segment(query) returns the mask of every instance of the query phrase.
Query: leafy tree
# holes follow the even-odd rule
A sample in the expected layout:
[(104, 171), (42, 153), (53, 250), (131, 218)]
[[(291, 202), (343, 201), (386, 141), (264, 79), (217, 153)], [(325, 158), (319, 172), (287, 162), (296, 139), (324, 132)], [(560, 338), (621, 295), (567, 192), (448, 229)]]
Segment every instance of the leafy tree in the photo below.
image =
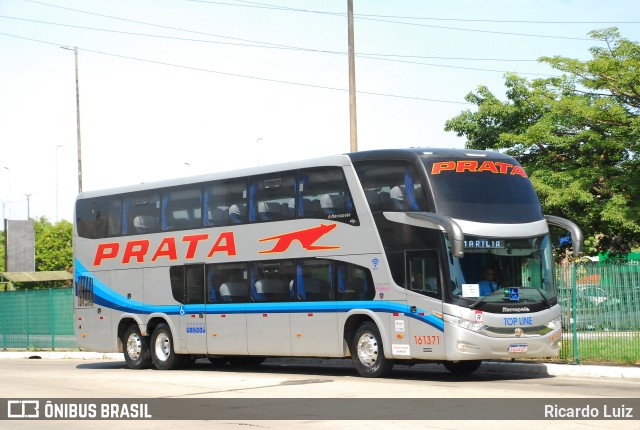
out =
[(54, 225), (43, 217), (35, 221), (35, 234), (36, 238), (35, 253), (36, 271), (70, 270), (73, 263), (72, 238), (72, 224), (65, 220), (59, 222)]
[(593, 59), (583, 61), (562, 57), (544, 57), (539, 60), (563, 72), (563, 76), (531, 81), (513, 74), (505, 76), (506, 101), (501, 101), (484, 85), (466, 96), (466, 100), (478, 106), (474, 112), (468, 110), (446, 122), (445, 129), (467, 138), (467, 148), (502, 151), (516, 157), (526, 169), (539, 196), (545, 213), (563, 216), (577, 222), (585, 234), (586, 252), (608, 251), (615, 253), (626, 253), (640, 242), (640, 160), (638, 156), (640, 137), (640, 44), (620, 37), (616, 28), (590, 32), (590, 36), (604, 44), (590, 49)]

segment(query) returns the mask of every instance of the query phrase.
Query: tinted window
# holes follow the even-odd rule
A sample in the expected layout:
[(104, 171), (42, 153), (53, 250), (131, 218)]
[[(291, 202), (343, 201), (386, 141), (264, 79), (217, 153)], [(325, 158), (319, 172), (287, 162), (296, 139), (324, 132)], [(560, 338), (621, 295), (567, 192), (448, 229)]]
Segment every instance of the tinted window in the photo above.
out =
[(298, 260), (296, 268), (296, 276), (297, 296), (300, 301), (327, 301), (333, 299), (331, 262), (322, 260), (312, 259), (314, 260)]
[(375, 290), (372, 278), (369, 271), (361, 267), (346, 263), (336, 262), (335, 267), (335, 274), (337, 290), (336, 300), (372, 300), (375, 296)]
[(160, 206), (160, 194), (157, 192), (150, 192), (152, 193), (138, 194), (124, 197), (124, 209), (122, 230), (123, 234), (139, 234), (160, 232), (160, 221), (161, 215)]
[(252, 178), (250, 182), (249, 214), (251, 222), (276, 221), (280, 220), (293, 219), (295, 216), (295, 198), (296, 194), (295, 185), (295, 174), (291, 172), (283, 172), (274, 175), (270, 175)]
[(231, 263), (227, 264), (207, 265), (207, 286), (208, 302), (213, 303), (241, 303), (248, 302), (250, 297), (250, 291), (247, 268), (245, 263)]
[(175, 300), (181, 303), (185, 302), (185, 266), (171, 266), (170, 269), (170, 282), (173, 296)]
[(279, 261), (274, 261), (254, 263), (252, 266), (252, 297), (253, 301), (288, 301), (293, 297), (294, 277), (295, 277), (293, 261), (289, 260), (283, 260)]
[(205, 190), (205, 205), (207, 213), (206, 226), (222, 226), (240, 224), (247, 222), (247, 203), (247, 184), (246, 179), (238, 179), (234, 180), (217, 182), (213, 184)]
[(525, 223), (543, 219), (540, 203), (530, 181), (520, 166), (512, 159), (475, 159), (425, 158), (424, 162), (429, 176), (438, 212), (453, 218), (480, 222), (503, 223)]
[(121, 233), (121, 200), (117, 198), (102, 197), (102, 198), (79, 200), (76, 205), (76, 223), (79, 236), (92, 239), (120, 235)]
[(300, 171), (298, 177), (298, 186), (299, 190), (298, 201), (298, 213), (300, 218), (320, 218), (348, 222), (353, 225), (359, 224), (347, 183), (341, 168), (326, 167), (319, 169), (308, 169)]
[(172, 191), (163, 193), (162, 202), (162, 230), (166, 231), (197, 228), (201, 226), (201, 211), (202, 201), (200, 189), (184, 189), (182, 190)]
[(414, 167), (409, 162), (366, 162), (356, 164), (356, 169), (372, 212), (383, 211), (427, 211), (427, 202), (424, 190)]
[(204, 303), (204, 265), (200, 264), (192, 265), (185, 266), (185, 283), (186, 297), (185, 304), (199, 304)]

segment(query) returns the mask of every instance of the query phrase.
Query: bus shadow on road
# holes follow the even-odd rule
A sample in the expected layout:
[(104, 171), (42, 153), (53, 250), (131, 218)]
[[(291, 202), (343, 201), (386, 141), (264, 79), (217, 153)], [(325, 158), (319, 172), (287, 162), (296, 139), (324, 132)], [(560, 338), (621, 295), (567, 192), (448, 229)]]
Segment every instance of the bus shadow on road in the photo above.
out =
[[(205, 359), (200, 359), (188, 368), (167, 372), (215, 372), (234, 373), (287, 374), (332, 377), (359, 377), (350, 360), (323, 360), (283, 359), (269, 359), (260, 365), (236, 365), (214, 364)], [(396, 365), (390, 375), (385, 379), (448, 382), (508, 381), (523, 380), (548, 379), (554, 377), (541, 371), (534, 373), (521, 372), (515, 367), (513, 371), (505, 370), (499, 370), (490, 364), (484, 365), (476, 372), (466, 375), (457, 375), (450, 372), (438, 364), (429, 363), (411, 366), (403, 365)], [(76, 366), (77, 369), (97, 370), (116, 370), (127, 369), (126, 362), (114, 360), (83, 363)]]

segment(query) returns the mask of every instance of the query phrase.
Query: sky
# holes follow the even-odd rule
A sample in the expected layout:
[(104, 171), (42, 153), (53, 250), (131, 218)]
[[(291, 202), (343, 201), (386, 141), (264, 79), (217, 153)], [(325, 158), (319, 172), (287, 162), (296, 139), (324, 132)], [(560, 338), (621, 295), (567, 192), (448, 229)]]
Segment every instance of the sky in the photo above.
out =
[[(78, 189), (78, 153), (74, 51), (60, 47), (77, 47), (80, 105), (82, 188), (86, 191), (350, 152), (347, 0), (106, 0), (0, 0), (0, 195), (5, 219), (46, 218), (51, 221), (71, 220)], [(426, 1), (354, 0), (355, 57), (358, 150), (419, 147), (464, 148), (465, 139), (443, 129), (446, 121), (475, 106), (465, 103), (465, 96), (482, 84), (504, 99), (504, 74), (511, 71), (531, 80), (559, 74), (537, 58), (558, 55), (584, 60), (591, 58), (589, 48), (600, 44), (587, 36), (591, 30), (617, 26), (624, 38), (640, 42), (640, 8), (635, 0), (464, 0)]]

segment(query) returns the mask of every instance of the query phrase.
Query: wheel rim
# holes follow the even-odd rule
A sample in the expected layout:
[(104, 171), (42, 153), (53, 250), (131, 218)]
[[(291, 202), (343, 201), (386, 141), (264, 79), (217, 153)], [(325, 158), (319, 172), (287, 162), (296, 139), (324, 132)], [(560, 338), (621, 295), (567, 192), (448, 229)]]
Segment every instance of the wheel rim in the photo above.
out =
[(378, 358), (378, 354), (379, 350), (378, 345), (378, 341), (375, 336), (370, 333), (364, 333), (359, 339), (357, 347), (357, 352), (359, 360), (364, 366), (369, 367), (374, 366)]
[(158, 359), (162, 361), (166, 361), (169, 357), (171, 353), (171, 341), (166, 333), (160, 333), (156, 338), (154, 345), (155, 355)]
[(132, 333), (127, 340), (127, 355), (134, 361), (138, 360), (141, 355), (142, 351), (142, 343), (140, 337), (137, 333)]

